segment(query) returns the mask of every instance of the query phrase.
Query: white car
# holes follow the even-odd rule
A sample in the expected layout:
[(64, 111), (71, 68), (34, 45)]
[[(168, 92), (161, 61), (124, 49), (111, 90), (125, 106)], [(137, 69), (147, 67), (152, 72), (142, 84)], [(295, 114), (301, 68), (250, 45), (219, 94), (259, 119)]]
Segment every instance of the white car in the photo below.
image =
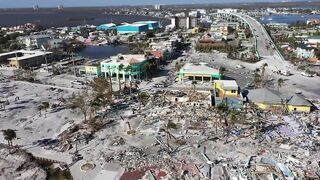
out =
[(246, 67), (242, 65), (236, 65), (236, 68), (239, 69), (244, 69)]
[(314, 77), (315, 74), (311, 74), (306, 72), (301, 72), (302, 77), (303, 76), (310, 77)]

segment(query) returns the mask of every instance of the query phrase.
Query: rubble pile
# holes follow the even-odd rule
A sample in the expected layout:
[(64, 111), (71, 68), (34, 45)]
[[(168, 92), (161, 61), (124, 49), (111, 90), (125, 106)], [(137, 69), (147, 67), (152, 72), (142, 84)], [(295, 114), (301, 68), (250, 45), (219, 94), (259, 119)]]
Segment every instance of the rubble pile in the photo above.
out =
[(21, 150), (15, 150), (15, 153), (12, 153), (13, 150), (6, 147), (1, 144), (0, 147), (0, 179), (34, 179), (45, 180), (47, 176), (46, 171), (39, 167), (39, 166), (29, 154)]
[(174, 168), (170, 170), (174, 170), (177, 162), (174, 158), (170, 157), (170, 155), (164, 151), (159, 151), (156, 153), (152, 154), (148, 154), (141, 149), (135, 147), (131, 147), (126, 150), (122, 151), (119, 151), (105, 157), (106, 162), (109, 162), (118, 163), (128, 171), (132, 171), (140, 169), (147, 167), (157, 166), (158, 167), (169, 167)]

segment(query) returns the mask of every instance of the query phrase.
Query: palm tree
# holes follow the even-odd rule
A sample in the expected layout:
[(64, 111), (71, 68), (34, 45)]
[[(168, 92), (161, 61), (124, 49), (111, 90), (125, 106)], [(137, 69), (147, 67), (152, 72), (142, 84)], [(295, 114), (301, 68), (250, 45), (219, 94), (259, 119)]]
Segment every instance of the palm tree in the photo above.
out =
[(147, 80), (148, 78), (148, 77), (150, 70), (151, 66), (149, 62), (148, 62), (144, 64), (144, 70), (146, 78)]
[(219, 120), (220, 118), (220, 122), (221, 124), (221, 119), (225, 120), (224, 121), (224, 126), (225, 126), (224, 130), (227, 130), (226, 135), (227, 133), (226, 138), (226, 142), (227, 142), (229, 134), (229, 125), (227, 117), (229, 113), (229, 109), (227, 104), (223, 102), (219, 104), (216, 108), (217, 111), (220, 117)]
[(259, 87), (260, 86), (262, 81), (261, 76), (259, 73), (259, 69), (256, 69), (254, 72), (254, 79), (253, 83), (254, 81), (254, 86), (257, 87)]
[(9, 129), (5, 129), (7, 130), (2, 130), (3, 132), (4, 139), (7, 140), (9, 148), (10, 147), (12, 147), (12, 140), (16, 138), (16, 135), (15, 130)]
[(226, 73), (226, 68), (222, 66), (219, 68), (219, 72), (220, 76), (219, 80), (221, 80), (221, 79), (224, 75), (225, 71)]
[(261, 68), (261, 77), (264, 78), (266, 67), (269, 65), (266, 63), (264, 63)]
[(126, 68), (126, 72), (130, 73), (129, 74), (129, 78), (130, 82), (129, 83), (129, 88), (130, 96), (131, 98), (132, 90), (132, 66), (130, 65), (129, 64)]
[[(122, 64), (121, 63), (118, 67), (118, 80), (119, 88), (119, 92), (121, 92), (121, 83), (120, 79), (122, 78), (119, 77), (120, 71), (122, 71), (124, 69), (124, 65)], [(122, 75), (123, 76), (125, 76), (124, 72)]]
[(277, 80), (278, 90), (282, 87), (285, 82), (285, 80), (281, 78), (280, 78)]
[(194, 80), (191, 82), (193, 89), (193, 91), (195, 91), (197, 83), (198, 82)]
[(176, 71), (180, 71), (181, 67), (180, 63), (178, 62), (176, 62), (175, 65), (175, 69)]
[(40, 113), (39, 116), (41, 116), (41, 112), (43, 109), (43, 105), (39, 105), (37, 108), (37, 109), (39, 112)]
[(44, 108), (46, 112), (49, 107), (49, 102), (42, 102), (42, 103), (43, 110)]

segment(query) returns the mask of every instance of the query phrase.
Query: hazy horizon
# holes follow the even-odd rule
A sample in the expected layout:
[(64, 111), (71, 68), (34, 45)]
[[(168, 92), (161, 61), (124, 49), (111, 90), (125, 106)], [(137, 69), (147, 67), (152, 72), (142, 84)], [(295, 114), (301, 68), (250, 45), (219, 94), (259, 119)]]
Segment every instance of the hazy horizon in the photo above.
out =
[[(32, 7), (33, 5), (37, 5), (40, 7), (57, 7), (58, 5), (62, 5), (66, 7), (84, 7), (89, 6), (87, 7), (102, 6), (110, 6), (133, 5), (142, 5), (165, 4), (169, 5), (176, 4), (192, 4), (215, 3), (219, 4), (228, 3), (247, 3), (262, 2), (266, 2), (265, 0), (225, 0), (222, 2), (218, 2), (210, 0), (190, 0), (187, 2), (184, 0), (174, 0), (176, 1), (168, 0), (140, 0), (136, 1), (128, 0), (108, 0), (107, 2), (104, 0), (89, 0), (91, 1), (85, 0), (0, 0), (0, 8), (21, 8)], [(267, 2), (291, 2), (302, 1), (304, 0), (270, 0)], [(316, 2), (320, 0), (314, 0), (310, 2)]]

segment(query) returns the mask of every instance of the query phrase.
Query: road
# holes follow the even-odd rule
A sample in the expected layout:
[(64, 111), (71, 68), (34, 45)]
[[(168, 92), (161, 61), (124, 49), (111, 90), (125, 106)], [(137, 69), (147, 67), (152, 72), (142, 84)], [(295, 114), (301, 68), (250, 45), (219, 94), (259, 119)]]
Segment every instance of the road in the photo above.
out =
[[(301, 75), (301, 71), (298, 70), (296, 66), (287, 61), (286, 62), (277, 49), (273, 48), (275, 46), (270, 37), (267, 33), (262, 24), (255, 19), (247, 15), (238, 13), (236, 15), (240, 16), (249, 23), (253, 30), (253, 34), (257, 39), (257, 50), (262, 60), (254, 64), (251, 64), (251, 68), (256, 68), (261, 67), (262, 64), (267, 63), (269, 67), (265, 70), (267, 74), (272, 75), (276, 78), (282, 78), (287, 80), (284, 87), (283, 86), (282, 91), (291, 94), (297, 92), (301, 92), (308, 97), (313, 98), (320, 99), (320, 77), (306, 77)], [(274, 72), (280, 70), (288, 70), (293, 74), (290, 76), (283, 76), (275, 74)], [(268, 49), (267, 47), (271, 42), (271, 45)], [(246, 66), (249, 67), (250, 65)]]
[[(251, 26), (253, 30), (253, 36), (257, 38), (257, 50), (260, 56), (262, 61), (259, 61), (263, 63), (268, 63), (270, 69), (274, 71), (283, 70), (288, 70), (292, 69), (292, 65), (286, 61), (284, 59), (282, 56), (275, 47), (275, 46), (270, 37), (267, 33), (265, 29), (260, 22), (259, 22), (255, 19), (247, 15), (238, 13), (237, 15), (240, 16), (248, 22)], [(262, 63), (257, 63), (260, 64)]]

